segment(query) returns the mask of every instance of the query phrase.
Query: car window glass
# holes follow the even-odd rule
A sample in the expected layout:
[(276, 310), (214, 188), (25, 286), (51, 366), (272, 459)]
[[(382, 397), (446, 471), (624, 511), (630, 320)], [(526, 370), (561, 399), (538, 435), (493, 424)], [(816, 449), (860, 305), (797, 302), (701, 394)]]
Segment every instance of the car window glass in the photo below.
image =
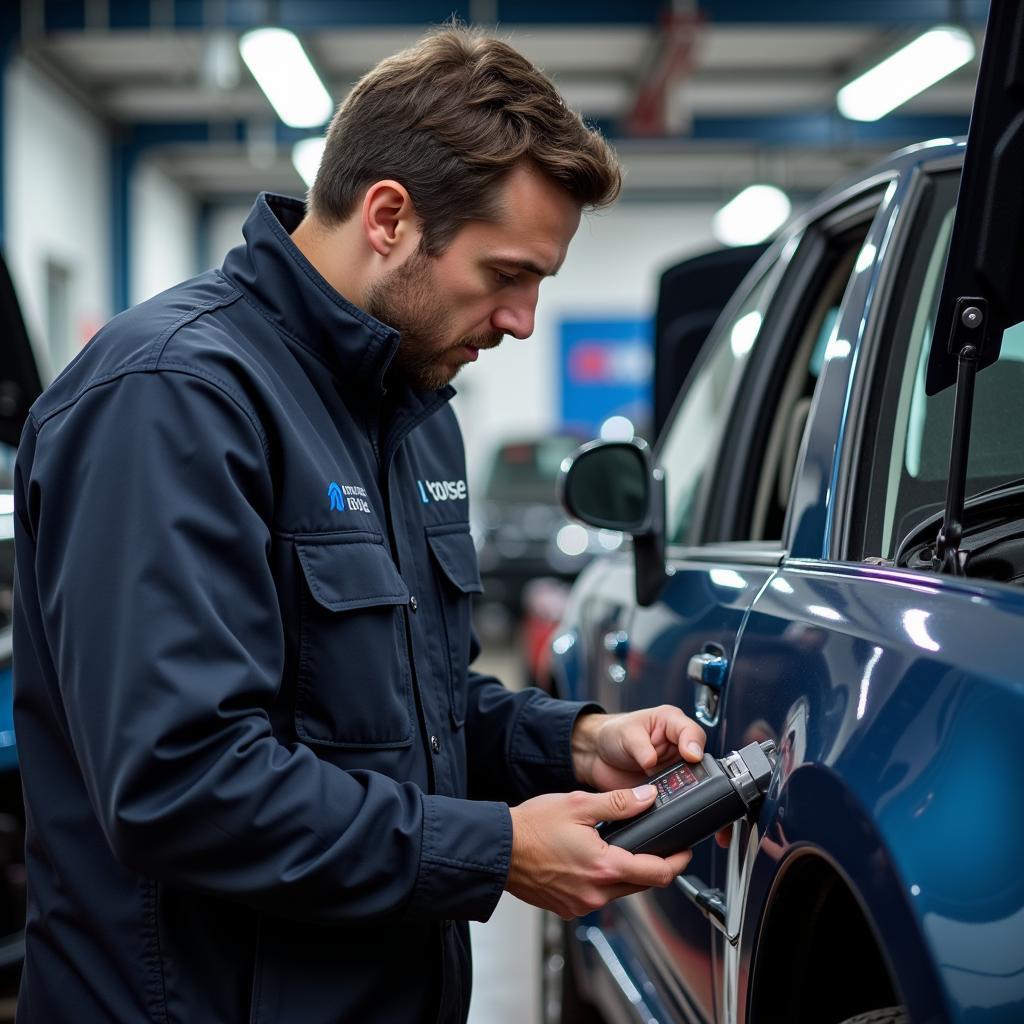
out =
[[(869, 480), (862, 555), (894, 558), (900, 543), (916, 525), (944, 507), (949, 465), (955, 387), (929, 397), (925, 393), (926, 367), (954, 214), (957, 178), (954, 173), (937, 182), (927, 218), (932, 228), (921, 232), (923, 243), (912, 253), (906, 279), (911, 287), (896, 290), (901, 306), (894, 311), (895, 331), (890, 348), (893, 354), (885, 376), (871, 463), (865, 467)], [(1024, 389), (1024, 323), (1005, 331), (998, 361), (976, 377), (966, 492), (968, 496), (1024, 476), (1024, 417), (1019, 416), (1020, 397)]]
[(761, 306), (769, 276), (766, 272), (752, 288), (736, 313), (718, 334), (706, 342), (711, 347), (677, 406), (658, 454), (658, 461), (665, 471), (666, 487), (666, 532), (668, 544), (688, 543), (696, 498), (718, 442), (729, 408), (728, 398), (734, 391), (759, 335), (763, 314)]
[(824, 363), (825, 353), (838, 321), (840, 306), (870, 222), (866, 221), (858, 227), (829, 240), (816, 273), (811, 280), (801, 314), (796, 317), (789, 332), (790, 340), (775, 361), (777, 371), (788, 364), (780, 388), (768, 391), (762, 400), (764, 412), (759, 434), (765, 438), (763, 451), (752, 463), (759, 468), (754, 503), (748, 530), (739, 539), (781, 541), (800, 447), (815, 388)]

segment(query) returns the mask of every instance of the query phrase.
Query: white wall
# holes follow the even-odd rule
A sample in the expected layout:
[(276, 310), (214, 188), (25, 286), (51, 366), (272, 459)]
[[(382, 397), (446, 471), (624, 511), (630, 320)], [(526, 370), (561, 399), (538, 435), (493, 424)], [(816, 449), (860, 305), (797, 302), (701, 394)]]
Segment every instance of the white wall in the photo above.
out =
[(561, 388), (559, 334), (561, 320), (571, 318), (654, 316), (659, 273), (682, 257), (714, 247), (710, 226), (716, 207), (679, 204), (621, 202), (607, 212), (585, 215), (559, 275), (542, 283), (534, 333), (526, 342), (507, 337), (498, 349), (482, 353), (479, 361), (463, 370), (454, 382), (459, 393), (454, 402), (465, 435), (470, 479), (476, 483), (494, 444), (511, 434), (529, 435), (551, 430), (557, 426)]
[[(40, 71), (16, 58), (7, 70), (4, 125), (6, 256), (36, 348), (49, 357), (41, 368), (44, 378), (60, 369), (111, 314), (111, 234), (109, 144), (105, 127), (99, 120)], [(47, 339), (46, 265), (49, 260), (68, 270), (67, 337)]]
[(208, 231), (206, 243), (207, 261), (210, 267), (219, 267), (230, 249), (243, 242), (242, 226), (251, 209), (251, 204), (226, 204), (215, 207), (211, 212), (208, 222)]
[(135, 304), (197, 273), (197, 205), (193, 197), (165, 174), (153, 160), (142, 160), (132, 177), (130, 201), (131, 251), (130, 303)]

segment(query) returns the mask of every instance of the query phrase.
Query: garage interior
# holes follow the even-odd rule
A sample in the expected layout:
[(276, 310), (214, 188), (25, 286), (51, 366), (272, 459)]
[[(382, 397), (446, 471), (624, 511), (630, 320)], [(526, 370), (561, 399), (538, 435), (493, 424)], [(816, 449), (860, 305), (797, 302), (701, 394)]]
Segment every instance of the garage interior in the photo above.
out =
[[(0, 247), (11, 273), (44, 382), (53, 379), (112, 315), (220, 262), (241, 239), (241, 224), (260, 190), (305, 196), (325, 124), (288, 125), (278, 116), (243, 56), (239, 41), (252, 30), (273, 25), (294, 32), (335, 106), (365, 71), (451, 17), (495, 30), (554, 78), (566, 101), (612, 142), (627, 172), (621, 201), (611, 210), (586, 217), (561, 272), (543, 288), (533, 338), (505, 344), (459, 376), (454, 404), (466, 437), (470, 492), (481, 507), (502, 445), (518, 459), (527, 447), (559, 433), (611, 436), (624, 416), (628, 436), (649, 430), (652, 323), (660, 273), (679, 260), (723, 245), (760, 243), (818, 193), (905, 145), (967, 134), (988, 5), (984, 0), (675, 0), (601, 0), (542, 4), (536, 0), (473, 0), (446, 5), (424, 0), (353, 3), (299, 0), (22, 0), (0, 8), (0, 186)], [(540, 1024), (540, 914), (505, 894), (491, 923), (473, 926), (475, 984), (471, 1024)], [(841, 89), (932, 29), (953, 26), (974, 51), (955, 71), (873, 120), (858, 120), (840, 110)], [(528, 682), (527, 648), (515, 610), (487, 604), (477, 608), (485, 651), (478, 666), (516, 687)], [(572, 343), (580, 331), (601, 334), (634, 391), (606, 395), (578, 405), (580, 382), (569, 379)], [(750, 235), (729, 236), (720, 215), (723, 207), (752, 185), (773, 187), (762, 208), (783, 199), (781, 218)], [(13, 983), (5, 1014), (13, 1020)]]

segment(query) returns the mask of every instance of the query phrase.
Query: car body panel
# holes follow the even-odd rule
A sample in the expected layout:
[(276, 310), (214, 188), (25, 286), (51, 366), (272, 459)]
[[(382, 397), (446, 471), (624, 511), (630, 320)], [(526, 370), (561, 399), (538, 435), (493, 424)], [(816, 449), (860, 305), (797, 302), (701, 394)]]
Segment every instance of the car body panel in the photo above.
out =
[[(807, 843), (832, 858), (866, 906), (882, 938), (913, 1020), (928, 1020), (939, 1004), (933, 986), (913, 982), (935, 963), (952, 1019), (963, 1020), (997, 996), (1001, 1008), (985, 1020), (1024, 1020), (1024, 909), (1007, 915), (1007, 907), (1024, 907), (1024, 879), (1019, 870), (1020, 829), (1006, 820), (1024, 779), (1016, 752), (1024, 726), (1024, 691), (1017, 638), (1024, 632), (1024, 592), (996, 584), (922, 579), (920, 574), (846, 565), (794, 562), (784, 567), (757, 598), (747, 620), (727, 690), (721, 744), (726, 750), (769, 736), (779, 743), (781, 764), (773, 793), (758, 819), (759, 854), (779, 863)], [(744, 941), (750, 950), (769, 878), (748, 889)], [(722, 885), (728, 853), (716, 849), (713, 880)], [(931, 953), (922, 964), (921, 941)], [(911, 918), (918, 938), (906, 934)]]

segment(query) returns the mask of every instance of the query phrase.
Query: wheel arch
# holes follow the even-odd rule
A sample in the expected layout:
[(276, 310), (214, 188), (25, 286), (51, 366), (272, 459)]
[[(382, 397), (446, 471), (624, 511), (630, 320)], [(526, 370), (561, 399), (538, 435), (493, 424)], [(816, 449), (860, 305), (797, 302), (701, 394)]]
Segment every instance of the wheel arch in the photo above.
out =
[[(906, 1007), (911, 1021), (948, 1019), (948, 1006), (908, 890), (881, 835), (843, 779), (822, 764), (805, 763), (791, 773), (771, 807), (754, 856), (745, 896), (739, 954), (738, 1001), (746, 1024), (783, 1019), (789, 1024), (821, 1021), (820, 1007), (800, 998), (789, 1014), (778, 1013), (784, 992), (802, 986), (837, 1008), (854, 1007), (835, 1019), (841, 1020), (863, 1010), (899, 1002)], [(877, 1002), (867, 1004), (846, 979)]]
[(842, 1020), (873, 1008), (901, 1003), (903, 999), (880, 937), (849, 880), (823, 852), (806, 846), (788, 859), (773, 884), (757, 941), (750, 977), (748, 1022), (784, 1019), (790, 1024), (819, 1021), (827, 1011), (828, 1019)]

